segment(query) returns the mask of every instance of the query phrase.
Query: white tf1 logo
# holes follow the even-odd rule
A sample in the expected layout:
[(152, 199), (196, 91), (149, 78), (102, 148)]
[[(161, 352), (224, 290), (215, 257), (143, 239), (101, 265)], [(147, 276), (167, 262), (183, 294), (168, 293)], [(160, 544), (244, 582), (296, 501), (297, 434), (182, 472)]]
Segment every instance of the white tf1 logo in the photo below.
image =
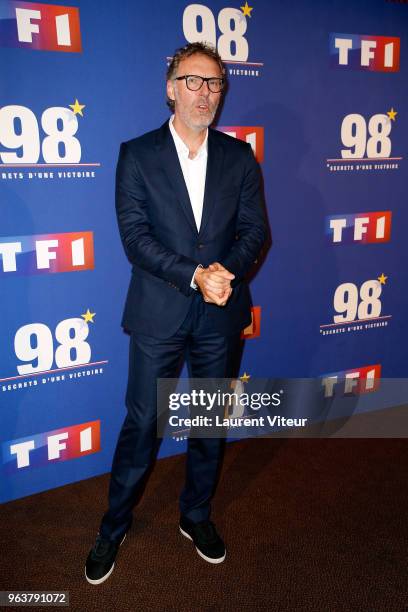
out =
[(0, 238), (0, 274), (28, 274), (71, 272), (94, 269), (93, 232), (70, 232), (56, 234), (23, 236)]
[(361, 70), (393, 72), (399, 71), (400, 45), (400, 39), (397, 37), (389, 37), (368, 35), (352, 34), (344, 34), (332, 33), (330, 36), (330, 50), (333, 66)]
[(349, 394), (362, 394), (376, 391), (379, 387), (381, 375), (381, 363), (376, 365), (361, 367), (346, 371), (343, 371), (328, 375), (322, 378), (322, 385), (324, 389), (325, 398), (332, 397), (336, 394), (346, 395)]
[(3, 443), (3, 454), (5, 463), (15, 462), (15, 467), (19, 469), (43, 465), (50, 461), (64, 461), (100, 451), (100, 420), (83, 423), (56, 430), (46, 432), (27, 437)]
[(345, 215), (338, 215), (327, 217), (326, 221), (327, 232), (330, 242), (334, 244), (355, 243), (365, 244), (372, 243), (382, 243), (390, 241), (392, 212), (390, 211), (376, 211), (364, 213), (356, 213)]
[(22, 2), (18, 0), (5, 1), (10, 8), (12, 14), (16, 18), (7, 20), (5, 27), (7, 36), (2, 37), (8, 42), (0, 43), (0, 46), (8, 46), (28, 48), (34, 50), (60, 51), (67, 52), (82, 52), (79, 15), (79, 8), (57, 5)]

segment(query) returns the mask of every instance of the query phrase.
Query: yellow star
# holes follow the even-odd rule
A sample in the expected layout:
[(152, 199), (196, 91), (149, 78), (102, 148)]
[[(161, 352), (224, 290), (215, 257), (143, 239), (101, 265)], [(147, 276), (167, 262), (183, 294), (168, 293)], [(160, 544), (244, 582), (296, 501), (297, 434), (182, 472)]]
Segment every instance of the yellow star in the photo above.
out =
[(240, 7), (242, 11), (244, 16), (252, 17), (251, 16), (251, 12), (253, 9), (253, 7), (249, 7), (249, 6), (246, 0), (245, 6), (242, 6)]
[(83, 317), (86, 323), (90, 322), (94, 323), (93, 318), (94, 317), (96, 313), (91, 313), (89, 309), (90, 308), (88, 308), (86, 313), (81, 315), (81, 317)]
[(395, 121), (395, 118), (398, 113), (396, 112), (398, 111), (394, 111), (393, 106), (390, 111), (387, 112), (387, 114), (392, 121)]
[(244, 373), (240, 378), (240, 379), (243, 383), (247, 383), (249, 380), (251, 376), (249, 375), (245, 372)]
[(386, 281), (388, 278), (388, 276), (385, 276), (383, 272), (381, 275), (381, 276), (378, 277), (378, 279), (380, 283), (381, 284), (385, 285)]
[(83, 117), (82, 109), (85, 108), (86, 105), (80, 105), (77, 99), (75, 99), (75, 103), (68, 106), (73, 109), (74, 114), (79, 114)]

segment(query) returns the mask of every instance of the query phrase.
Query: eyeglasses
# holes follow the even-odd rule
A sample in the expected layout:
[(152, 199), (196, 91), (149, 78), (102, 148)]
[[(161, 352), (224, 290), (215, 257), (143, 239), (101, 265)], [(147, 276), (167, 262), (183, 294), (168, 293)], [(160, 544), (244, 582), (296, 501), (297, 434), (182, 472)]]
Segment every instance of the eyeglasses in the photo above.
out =
[(206, 80), (208, 88), (212, 93), (217, 93), (221, 92), (224, 86), (224, 79), (216, 77), (207, 77), (207, 78), (196, 75), (185, 75), (183, 76), (175, 77), (174, 81), (175, 80), (185, 80), (187, 88), (192, 91), (198, 91)]

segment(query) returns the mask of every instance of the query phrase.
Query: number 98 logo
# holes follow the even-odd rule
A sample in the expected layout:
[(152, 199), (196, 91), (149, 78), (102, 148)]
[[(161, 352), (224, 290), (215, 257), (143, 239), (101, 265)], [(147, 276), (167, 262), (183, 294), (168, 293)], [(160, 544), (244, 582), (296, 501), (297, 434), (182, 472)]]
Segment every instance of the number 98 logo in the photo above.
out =
[(248, 60), (249, 50), (248, 43), (244, 36), (247, 28), (247, 19), (239, 9), (229, 8), (225, 8), (220, 11), (218, 15), (218, 27), (221, 32), (217, 42), (217, 35), (215, 18), (211, 10), (204, 5), (198, 4), (191, 4), (186, 7), (183, 14), (183, 30), (185, 38), (189, 42), (207, 42), (216, 47), (223, 60), (244, 62)]
[(41, 116), (41, 127), (46, 135), (41, 142), (39, 126), (36, 116), (29, 108), (18, 105), (10, 105), (0, 108), (0, 144), (10, 150), (0, 152), (1, 161), (5, 164), (37, 164), (41, 153), (45, 163), (79, 163), (81, 158), (81, 146), (79, 140), (74, 136), (78, 129), (78, 121), (76, 116), (71, 110), (64, 107), (52, 107), (45, 109)]
[(27, 375), (32, 373), (49, 371), (52, 367), (55, 359), (57, 368), (64, 368), (76, 365), (89, 363), (91, 358), (91, 347), (86, 340), (89, 333), (89, 326), (82, 318), (70, 318), (59, 322), (55, 330), (55, 339), (59, 345), (55, 350), (52, 332), (46, 324), (36, 323), (25, 325), (17, 330), (14, 342), (15, 353), (17, 358), (24, 363), (17, 365), (17, 370), (20, 375)]

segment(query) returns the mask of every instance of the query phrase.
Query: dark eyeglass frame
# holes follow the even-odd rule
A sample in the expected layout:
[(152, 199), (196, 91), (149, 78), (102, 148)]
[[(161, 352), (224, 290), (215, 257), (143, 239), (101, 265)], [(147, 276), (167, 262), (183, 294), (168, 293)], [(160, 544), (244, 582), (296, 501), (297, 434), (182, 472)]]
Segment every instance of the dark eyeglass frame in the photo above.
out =
[[(173, 78), (178, 81), (185, 80), (187, 88), (191, 91), (199, 91), (205, 82), (207, 82), (207, 86), (209, 90), (213, 93), (219, 93), (223, 90), (225, 83), (225, 79), (221, 77), (203, 77), (198, 75), (188, 74), (190, 75), (185, 75)], [(196, 89), (191, 89), (188, 85), (188, 77), (193, 77), (201, 80), (201, 85)], [(209, 82), (214, 80), (220, 81), (220, 88), (217, 92), (212, 90)]]

